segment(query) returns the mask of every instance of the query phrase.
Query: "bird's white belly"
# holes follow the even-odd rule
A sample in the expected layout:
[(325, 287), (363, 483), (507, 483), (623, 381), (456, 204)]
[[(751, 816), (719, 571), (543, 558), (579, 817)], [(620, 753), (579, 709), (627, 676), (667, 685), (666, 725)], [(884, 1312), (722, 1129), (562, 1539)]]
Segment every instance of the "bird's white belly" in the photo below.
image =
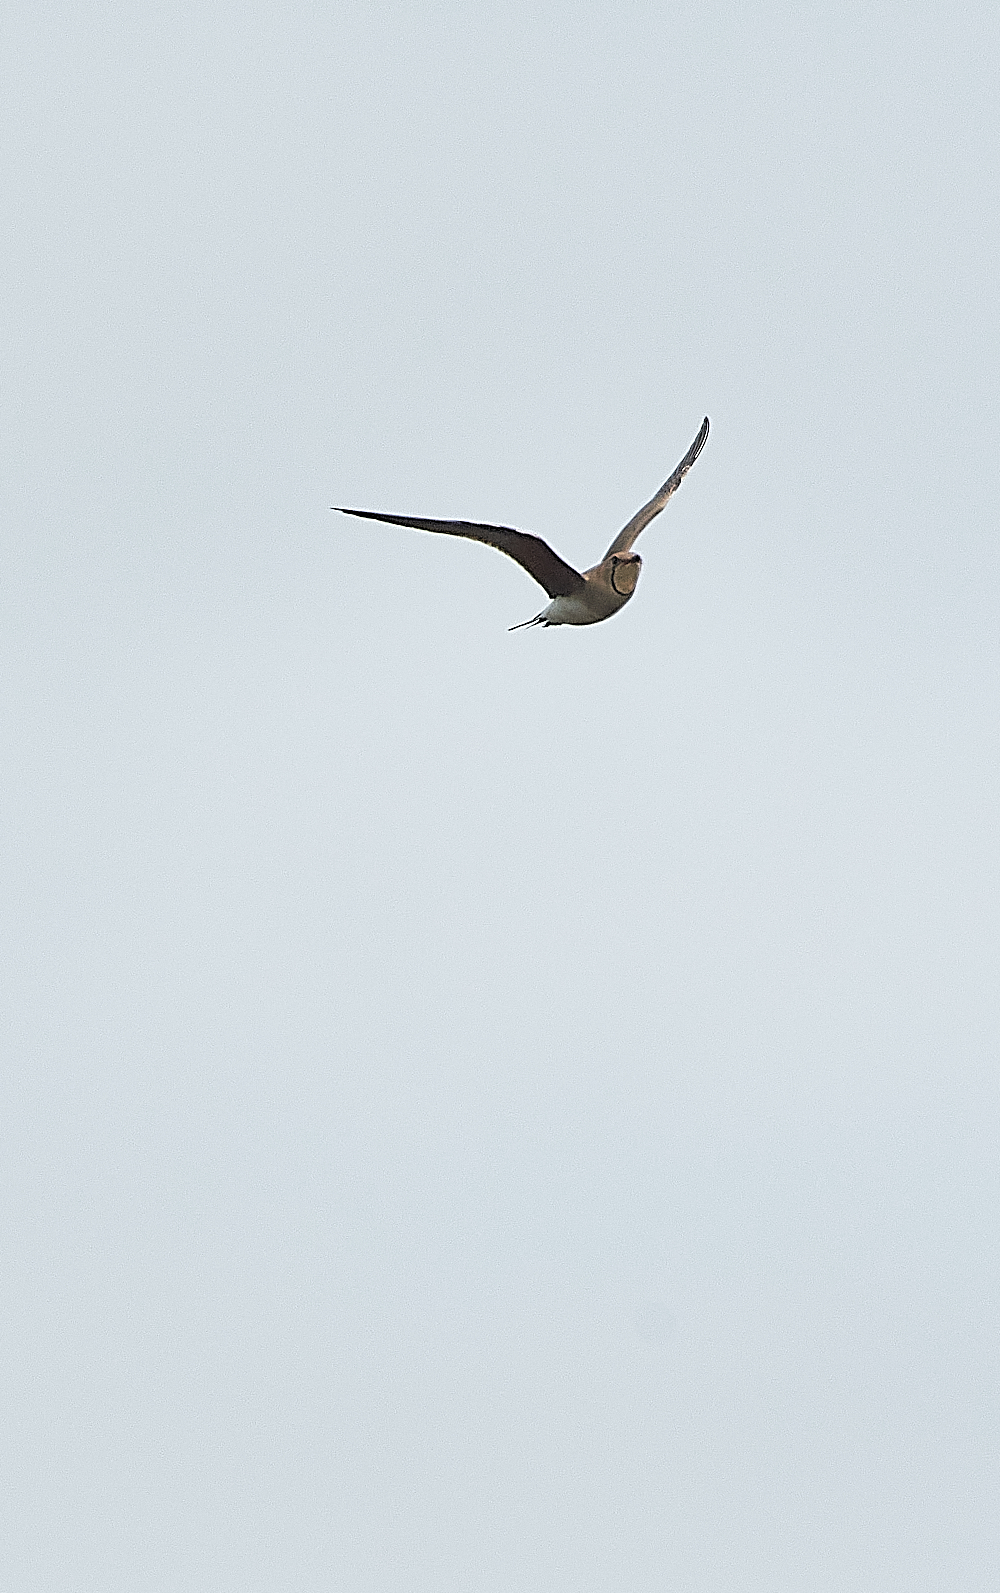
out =
[(568, 596), (555, 597), (544, 614), (549, 625), (586, 625), (598, 622), (617, 612), (629, 599), (632, 594), (620, 595), (608, 586), (588, 583), (583, 589)]

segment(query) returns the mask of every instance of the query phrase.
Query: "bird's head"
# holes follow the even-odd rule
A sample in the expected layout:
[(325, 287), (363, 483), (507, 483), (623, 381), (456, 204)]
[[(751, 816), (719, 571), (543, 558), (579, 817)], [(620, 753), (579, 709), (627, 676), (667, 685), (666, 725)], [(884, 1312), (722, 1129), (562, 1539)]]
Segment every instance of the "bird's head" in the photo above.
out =
[(623, 597), (631, 596), (635, 590), (640, 573), (642, 561), (638, 554), (631, 552), (623, 554), (613, 554), (609, 560), (611, 585), (617, 594)]

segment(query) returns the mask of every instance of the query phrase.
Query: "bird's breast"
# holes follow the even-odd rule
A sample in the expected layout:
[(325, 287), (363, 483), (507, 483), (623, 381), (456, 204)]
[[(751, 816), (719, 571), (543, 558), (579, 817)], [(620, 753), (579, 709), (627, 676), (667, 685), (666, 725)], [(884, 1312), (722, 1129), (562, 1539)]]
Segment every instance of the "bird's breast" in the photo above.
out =
[[(585, 573), (585, 585), (570, 595), (557, 597), (549, 606), (547, 617), (550, 624), (588, 625), (604, 620), (619, 610), (628, 601), (635, 589), (635, 579), (628, 591), (618, 591), (612, 581), (610, 567), (602, 564)], [(621, 572), (627, 567), (619, 566)]]

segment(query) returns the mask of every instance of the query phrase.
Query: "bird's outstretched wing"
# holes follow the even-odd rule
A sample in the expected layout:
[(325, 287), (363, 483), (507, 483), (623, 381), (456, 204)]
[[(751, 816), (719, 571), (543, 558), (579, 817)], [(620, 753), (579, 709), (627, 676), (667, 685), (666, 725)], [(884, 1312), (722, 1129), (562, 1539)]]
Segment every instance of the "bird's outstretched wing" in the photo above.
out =
[(449, 521), (340, 508), (338, 512), (378, 521), (466, 538), (492, 546), (515, 560), (546, 590), (550, 597), (569, 596), (585, 585), (583, 576), (564, 561), (540, 537), (511, 528), (464, 521)]
[(605, 558), (629, 551), (638, 536), (654, 517), (660, 513), (668, 500), (677, 489), (702, 450), (709, 432), (709, 420), (706, 416), (696, 438), (680, 463), (654, 496), (628, 523), (619, 533), (608, 549)]

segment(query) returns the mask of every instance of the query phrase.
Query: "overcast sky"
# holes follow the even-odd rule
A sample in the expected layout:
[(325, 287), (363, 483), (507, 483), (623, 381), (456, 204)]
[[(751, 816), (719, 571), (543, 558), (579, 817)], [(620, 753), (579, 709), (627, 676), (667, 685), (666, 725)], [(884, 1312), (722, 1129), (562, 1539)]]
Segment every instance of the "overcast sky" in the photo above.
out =
[[(2, 612), (4, 1102), (0, 1114), (0, 1581), (16, 1593), (989, 1593), (1000, 1585), (998, 645), (998, 42), (995, 4), (462, 3), (34, 4), (15, 4), (3, 47)], [(681, 491), (643, 536), (638, 594), (606, 625), (507, 634), (546, 600), (524, 571), (487, 548), (331, 515), (330, 503), (521, 525), (585, 567), (675, 466), (707, 412), (713, 432)]]

